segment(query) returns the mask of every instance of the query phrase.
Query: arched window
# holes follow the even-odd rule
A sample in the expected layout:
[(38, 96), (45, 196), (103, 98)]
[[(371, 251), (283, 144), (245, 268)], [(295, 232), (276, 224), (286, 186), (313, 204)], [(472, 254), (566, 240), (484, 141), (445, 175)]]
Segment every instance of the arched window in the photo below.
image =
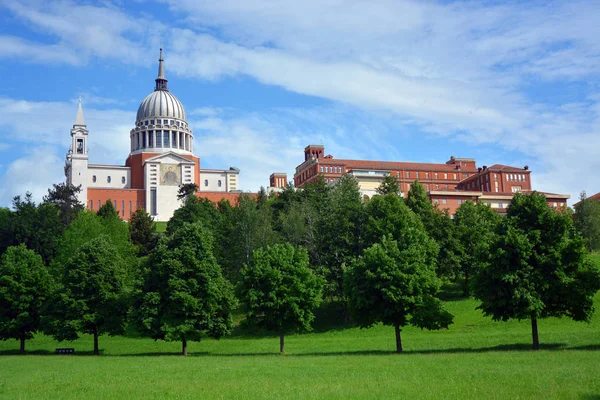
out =
[(95, 184), (97, 180), (97, 179), (96, 175), (93, 175), (92, 180)]
[(111, 183), (111, 176), (108, 176), (107, 178), (107, 182), (110, 183)]
[(221, 187), (222, 185), (222, 181), (220, 180), (218, 180), (218, 187)]
[(126, 182), (126, 178), (123, 176), (121, 180), (124, 185)]
[(208, 180), (205, 180), (204, 183), (205, 187), (208, 186)]

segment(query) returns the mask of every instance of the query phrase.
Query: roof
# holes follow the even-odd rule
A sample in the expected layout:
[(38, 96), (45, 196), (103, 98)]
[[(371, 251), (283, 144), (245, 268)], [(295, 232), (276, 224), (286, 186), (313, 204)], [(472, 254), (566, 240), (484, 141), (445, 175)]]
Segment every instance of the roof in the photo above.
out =
[(486, 171), (488, 170), (494, 172), (511, 172), (526, 173), (530, 173), (531, 171), (527, 169), (514, 167), (500, 164), (494, 164), (486, 169)]
[(477, 172), (476, 168), (465, 168), (457, 169), (455, 165), (451, 164), (426, 163), (408, 162), (377, 161), (365, 160), (351, 160), (330, 158), (332, 159), (318, 158), (319, 163), (330, 164), (344, 164), (347, 168), (356, 169), (391, 170), (404, 170), (427, 171), (465, 172)]

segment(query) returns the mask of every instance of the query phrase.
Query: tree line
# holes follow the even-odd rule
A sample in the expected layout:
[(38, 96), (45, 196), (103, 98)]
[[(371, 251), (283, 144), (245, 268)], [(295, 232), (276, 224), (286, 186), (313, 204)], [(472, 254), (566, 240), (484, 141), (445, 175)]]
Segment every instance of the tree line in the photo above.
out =
[(217, 338), (229, 334), (233, 326), (232, 314), (239, 308), (245, 315), (244, 323), (278, 333), (283, 353), (286, 333), (311, 330), (315, 311), (323, 301), (337, 304), (346, 321), (365, 328), (381, 322), (394, 328), (397, 352), (402, 352), (401, 328), (411, 325), (427, 329), (447, 328), (454, 320), (438, 296), (443, 283), (460, 284), (464, 295), (480, 299), (479, 309), (494, 320), (522, 319), (531, 320), (533, 348), (539, 348), (537, 319), (561, 315), (588, 322), (593, 312), (593, 296), (600, 288), (600, 271), (589, 257), (589, 241), (576, 230), (577, 220), (568, 209), (557, 211), (549, 207), (543, 194), (515, 194), (505, 217), (498, 216), (488, 205), (464, 202), (453, 217), (433, 205), (422, 186), (415, 180), (406, 200), (399, 196), (398, 182), (387, 175), (373, 198), (362, 198), (355, 177), (345, 175), (332, 187), (321, 178), (299, 190), (289, 185), (278, 194), (240, 195), (236, 205), (223, 200), (216, 204), (193, 195), (195, 188), (185, 186), (179, 191), (183, 204), (168, 222), (165, 234), (156, 234), (153, 218), (141, 208), (123, 223), (109, 200), (94, 214), (77, 201), (78, 188), (62, 184), (53, 186), (40, 204), (33, 203), (31, 196), (15, 197), (12, 210), (0, 208), (0, 339), (19, 339), (21, 352), (25, 352), (25, 341), (40, 331), (59, 340), (73, 340), (86, 333), (94, 337), (94, 354), (99, 354), (99, 336), (120, 335), (132, 330), (152, 339), (181, 342), (183, 355), (187, 354), (187, 344), (207, 336)]

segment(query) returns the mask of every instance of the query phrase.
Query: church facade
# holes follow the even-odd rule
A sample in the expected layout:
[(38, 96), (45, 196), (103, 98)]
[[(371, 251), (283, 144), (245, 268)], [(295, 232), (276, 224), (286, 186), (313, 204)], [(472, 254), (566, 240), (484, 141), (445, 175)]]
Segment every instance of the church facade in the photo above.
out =
[(74, 125), (71, 131), (71, 145), (66, 157), (65, 172), (67, 183), (82, 187), (78, 198), (88, 209), (96, 211), (108, 200), (112, 201), (121, 218), (125, 220), (138, 208), (143, 208), (153, 216), (156, 221), (168, 221), (182, 202), (176, 198), (181, 185), (194, 184), (198, 186), (197, 196), (216, 201), (223, 199), (235, 202), (239, 194), (239, 170), (233, 167), (225, 170), (200, 168), (200, 159), (193, 152), (194, 134), (188, 125), (185, 109), (180, 101), (169, 91), (164, 70), (164, 62), (161, 49), (160, 53), (158, 74), (154, 91), (145, 98), (139, 106), (134, 128), (130, 132), (130, 152), (124, 165), (112, 165), (90, 164), (88, 160), (88, 141), (89, 133), (84, 118), (82, 106), (80, 101)]

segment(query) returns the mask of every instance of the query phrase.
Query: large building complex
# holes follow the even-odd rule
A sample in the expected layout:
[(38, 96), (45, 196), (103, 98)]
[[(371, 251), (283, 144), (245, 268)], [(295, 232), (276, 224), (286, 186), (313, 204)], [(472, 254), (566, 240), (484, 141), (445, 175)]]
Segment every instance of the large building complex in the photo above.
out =
[(89, 210), (98, 210), (100, 206), (108, 200), (112, 201), (120, 216), (125, 220), (138, 208), (144, 208), (158, 221), (167, 221), (182, 203), (176, 197), (181, 184), (196, 184), (199, 188), (198, 196), (217, 201), (222, 199), (235, 200), (239, 186), (238, 178), (240, 170), (233, 168), (221, 170), (200, 168), (200, 159), (193, 154), (194, 134), (188, 125), (186, 112), (180, 101), (169, 91), (164, 70), (164, 62), (161, 48), (159, 60), (158, 76), (155, 80), (155, 90), (144, 99), (138, 109), (134, 128), (130, 132), (130, 152), (123, 166), (88, 164), (88, 132), (80, 101), (75, 122), (71, 131), (72, 142), (66, 158), (65, 172), (68, 183), (81, 187), (79, 198)]
[[(294, 185), (300, 187), (314, 180), (321, 174), (327, 183), (334, 184), (343, 174), (351, 174), (357, 178), (362, 195), (369, 197), (376, 194), (376, 190), (387, 173), (398, 179), (403, 196), (406, 196), (415, 180), (419, 181), (425, 188), (433, 203), (453, 214), (464, 201), (470, 200), (489, 204), (494, 209), (501, 213), (505, 212), (514, 194), (518, 192), (532, 192), (531, 172), (527, 166), (520, 168), (496, 164), (491, 166), (477, 167), (475, 159), (450, 157), (446, 163), (422, 163), (336, 159), (330, 155), (325, 155), (324, 145), (308, 145), (304, 151), (304, 161), (295, 168)], [(565, 206), (569, 195), (544, 193), (550, 205), (554, 207)], [(275, 183), (272, 175), (271, 184)]]

